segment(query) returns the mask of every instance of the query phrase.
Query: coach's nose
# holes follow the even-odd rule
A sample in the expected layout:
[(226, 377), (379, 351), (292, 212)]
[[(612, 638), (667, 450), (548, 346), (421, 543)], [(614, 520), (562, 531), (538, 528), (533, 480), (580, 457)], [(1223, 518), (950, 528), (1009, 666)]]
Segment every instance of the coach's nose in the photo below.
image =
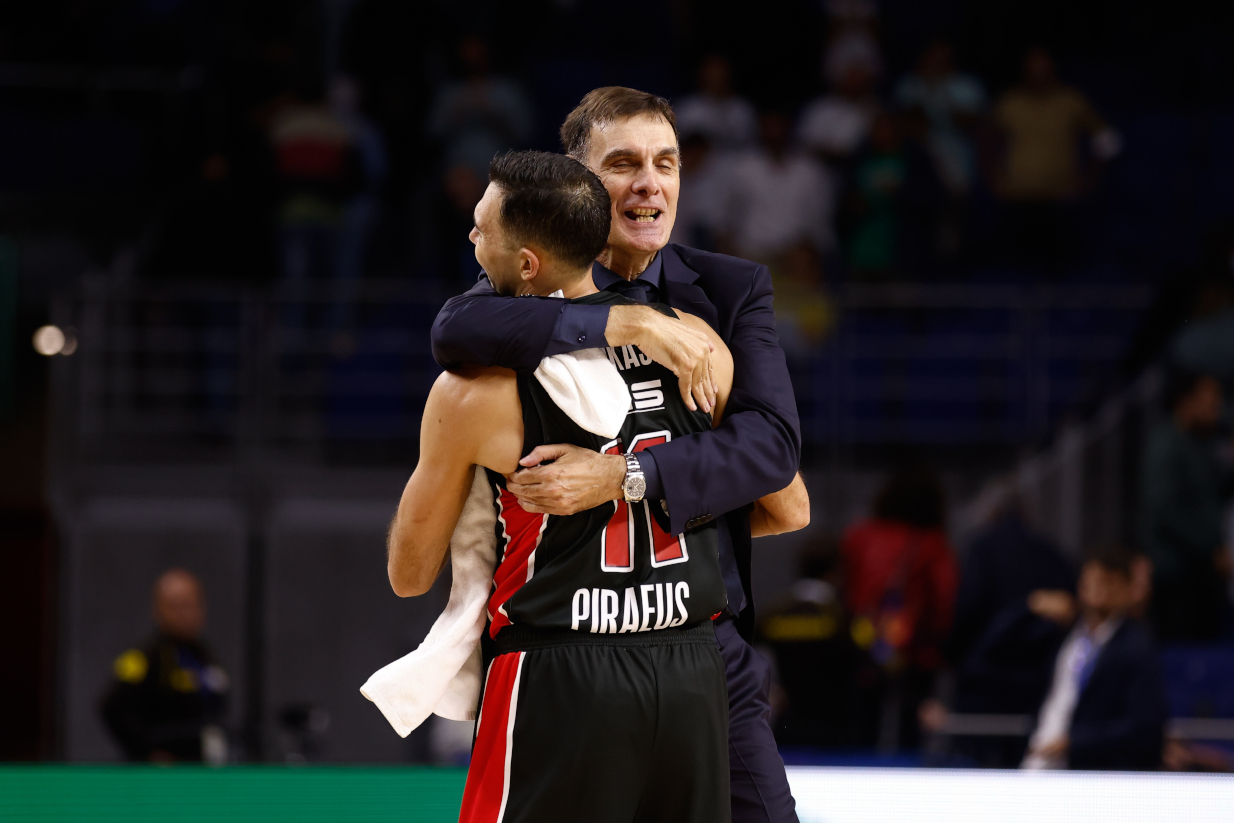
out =
[(637, 194), (644, 197), (650, 197), (660, 193), (660, 186), (655, 174), (653, 164), (649, 163), (645, 163), (640, 168), (639, 172), (636, 176), (631, 185), (632, 191)]

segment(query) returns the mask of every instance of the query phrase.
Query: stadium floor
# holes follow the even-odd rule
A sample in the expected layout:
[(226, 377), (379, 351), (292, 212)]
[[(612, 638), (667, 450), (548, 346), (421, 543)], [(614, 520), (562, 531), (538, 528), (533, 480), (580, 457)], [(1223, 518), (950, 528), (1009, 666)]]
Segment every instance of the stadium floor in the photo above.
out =
[[(0, 821), (51, 823), (98, 821), (205, 823), (362, 821), (366, 823), (452, 823), (457, 817), (466, 771), (425, 767), (235, 766), (214, 769), (199, 767), (42, 765), (0, 767)], [(1029, 823), (1087, 823), (1105, 820), (1133, 823), (1185, 820), (1189, 823), (1229, 822), (1234, 804), (1234, 775), (1200, 775), (861, 768), (791, 766), (788, 770), (802, 823)]]

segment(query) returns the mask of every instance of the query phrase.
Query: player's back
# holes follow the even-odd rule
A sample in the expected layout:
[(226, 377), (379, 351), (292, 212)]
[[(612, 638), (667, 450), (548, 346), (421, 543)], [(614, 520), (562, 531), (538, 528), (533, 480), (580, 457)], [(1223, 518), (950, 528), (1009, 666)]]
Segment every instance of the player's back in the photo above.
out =
[[(723, 610), (727, 600), (718, 561), (718, 531), (714, 522), (675, 536), (668, 533), (668, 518), (659, 499), (628, 504), (620, 499), (568, 517), (524, 512), (498, 472), (488, 472), (496, 500), (499, 560), (489, 610), (493, 638), (508, 625), (565, 629), (596, 634), (622, 634), (696, 625)], [(631, 345), (606, 352), (630, 391), (630, 407), (618, 437), (606, 439), (580, 428), (531, 374), (517, 376), (524, 428), (523, 455), (540, 445), (565, 443), (609, 454), (632, 453), (712, 427), (710, 414), (687, 409), (671, 371), (655, 362)], [(629, 301), (602, 291), (575, 302), (612, 305)]]

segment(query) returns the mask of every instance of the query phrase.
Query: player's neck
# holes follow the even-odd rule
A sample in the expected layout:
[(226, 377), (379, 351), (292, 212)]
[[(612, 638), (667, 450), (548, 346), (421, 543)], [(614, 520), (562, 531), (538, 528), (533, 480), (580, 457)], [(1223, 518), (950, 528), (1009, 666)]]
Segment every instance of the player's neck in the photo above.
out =
[(522, 291), (521, 294), (541, 296), (550, 296), (561, 290), (563, 297), (571, 299), (591, 294), (598, 292), (591, 275), (591, 269), (589, 265), (587, 268), (571, 272), (566, 272), (558, 276), (555, 271), (543, 272), (532, 281), (527, 281), (526, 291)]
[(595, 286), (589, 267), (584, 273), (561, 286), (561, 290), (565, 298), (576, 298), (599, 292)]
[(563, 297), (573, 299), (598, 292), (591, 276), (591, 271), (589, 267), (585, 270), (566, 274), (561, 277), (555, 277), (543, 286), (534, 287), (530, 293), (542, 296), (549, 296), (561, 290)]

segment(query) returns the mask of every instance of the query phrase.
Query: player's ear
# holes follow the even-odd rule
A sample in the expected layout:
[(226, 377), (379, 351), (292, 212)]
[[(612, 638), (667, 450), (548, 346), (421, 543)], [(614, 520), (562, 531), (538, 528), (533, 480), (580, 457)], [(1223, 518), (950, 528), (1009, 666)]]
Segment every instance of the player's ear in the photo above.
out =
[(535, 278), (540, 271), (541, 266), (541, 262), (537, 254), (530, 248), (524, 247), (519, 250), (519, 274), (521, 279), (526, 282), (529, 282)]

